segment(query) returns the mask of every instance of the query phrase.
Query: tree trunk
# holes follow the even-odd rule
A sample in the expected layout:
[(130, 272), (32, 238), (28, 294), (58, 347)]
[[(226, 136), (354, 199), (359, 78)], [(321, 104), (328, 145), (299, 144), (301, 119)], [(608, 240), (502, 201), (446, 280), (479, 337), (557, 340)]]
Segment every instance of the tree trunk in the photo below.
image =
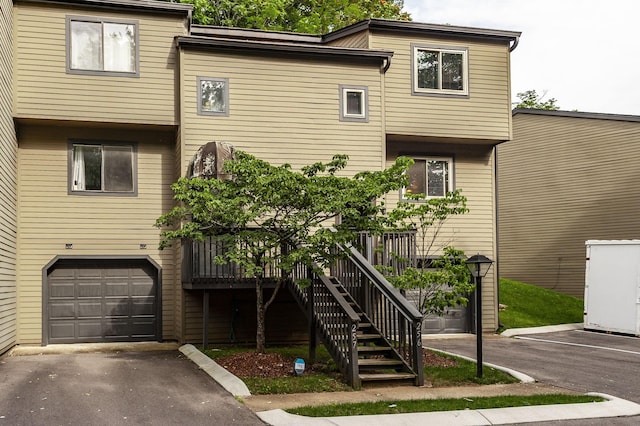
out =
[(256, 311), (257, 315), (256, 348), (256, 353), (265, 353), (266, 347), (265, 322), (265, 316), (266, 310), (263, 301), (263, 288), (262, 281), (258, 278), (256, 278)]

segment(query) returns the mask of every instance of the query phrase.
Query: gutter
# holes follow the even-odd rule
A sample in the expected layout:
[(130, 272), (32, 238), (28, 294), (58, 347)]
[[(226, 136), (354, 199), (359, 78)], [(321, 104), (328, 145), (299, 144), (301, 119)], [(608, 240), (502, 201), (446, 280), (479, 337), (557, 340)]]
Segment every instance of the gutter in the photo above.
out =
[(267, 53), (273, 54), (275, 53), (305, 56), (322, 57), (329, 57), (337, 59), (368, 60), (386, 61), (385, 69), (388, 69), (393, 52), (388, 50), (366, 49), (359, 49), (329, 46), (321, 46), (304, 44), (282, 43), (276, 43), (252, 40), (244, 40), (225, 38), (216, 38), (197, 36), (176, 36), (175, 41), (177, 47), (185, 47), (222, 50), (247, 50), (262, 54)]

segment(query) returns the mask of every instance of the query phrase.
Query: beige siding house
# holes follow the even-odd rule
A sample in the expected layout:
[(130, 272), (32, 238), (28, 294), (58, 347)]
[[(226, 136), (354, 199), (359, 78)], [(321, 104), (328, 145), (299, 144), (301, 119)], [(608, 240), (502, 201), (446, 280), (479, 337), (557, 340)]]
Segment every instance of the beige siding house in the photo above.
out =
[(636, 213), (640, 197), (636, 187), (640, 157), (640, 116), (560, 111), (513, 110), (513, 141), (500, 146), (498, 150), (500, 273), (502, 277), (522, 281), (580, 297), (584, 296), (586, 240), (640, 239), (640, 228)]
[(13, 39), (12, 26), (12, 15), (13, 9), (11, 0), (1, 0), (0, 5), (0, 156), (0, 355), (14, 345), (16, 341), (16, 247), (17, 220), (16, 216), (17, 182), (17, 145), (12, 113), (13, 88), (12, 83), (13, 70), (12, 55)]
[[(328, 35), (319, 36), (191, 25), (191, 6), (167, 2), (128, 0), (55, 1), (18, 0), (1, 4), (12, 10), (15, 37), (11, 50), (11, 20), (2, 22), (2, 48), (13, 53), (13, 62), (1, 63), (3, 77), (14, 70), (13, 79), (1, 80), (0, 135), (2, 145), (2, 209), (0, 285), (0, 351), (17, 344), (161, 340), (185, 342), (250, 343), (255, 337), (255, 293), (246, 287), (199, 287), (191, 278), (191, 243), (160, 251), (155, 219), (174, 205), (171, 183), (186, 174), (196, 151), (211, 141), (224, 141), (274, 164), (289, 163), (295, 168), (342, 153), (350, 155), (348, 174), (384, 168), (401, 155), (414, 156), (420, 183), (415, 189), (437, 197), (458, 188), (468, 197), (470, 213), (450, 221), (441, 234), (442, 242), (496, 259), (495, 146), (511, 138), (509, 55), (520, 33), (371, 19)], [(293, 294), (282, 292), (266, 324), (270, 342), (308, 340), (306, 317)], [(483, 296), (484, 332), (497, 329), (496, 275), (489, 275)], [(430, 320), (423, 325), (431, 332), (451, 331), (449, 326)], [(391, 204), (403, 197), (402, 192), (388, 195)], [(429, 175), (446, 176), (430, 182)], [(465, 322), (456, 331), (469, 331)]]

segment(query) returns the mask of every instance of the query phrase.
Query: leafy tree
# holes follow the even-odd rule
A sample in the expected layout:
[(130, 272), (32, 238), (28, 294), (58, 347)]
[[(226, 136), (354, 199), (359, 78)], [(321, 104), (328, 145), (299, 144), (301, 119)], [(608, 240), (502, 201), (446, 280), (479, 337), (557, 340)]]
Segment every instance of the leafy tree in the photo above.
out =
[(544, 94), (540, 95), (537, 94), (536, 90), (528, 90), (528, 91), (517, 93), (517, 97), (521, 100), (517, 103), (516, 108), (528, 109), (551, 110), (557, 110), (560, 108), (556, 104), (557, 100), (555, 98), (551, 98), (545, 101), (542, 101), (546, 95), (546, 91)]
[[(388, 170), (358, 173), (353, 177), (338, 176), (347, 167), (347, 156), (337, 155), (327, 163), (318, 162), (295, 171), (287, 164), (275, 166), (238, 150), (235, 160), (225, 162), (223, 169), (234, 177), (225, 181), (221, 179), (180, 178), (172, 187), (179, 205), (157, 219), (156, 226), (169, 228), (161, 232), (161, 248), (168, 246), (174, 240), (183, 238), (201, 240), (210, 235), (214, 235), (223, 240), (226, 250), (217, 254), (215, 261), (221, 264), (235, 263), (245, 270), (246, 275), (255, 279), (257, 306), (256, 351), (262, 353), (265, 349), (265, 316), (283, 283), (290, 277), (296, 264), (300, 262), (310, 266), (316, 263), (321, 268), (328, 266), (337, 255), (333, 249), (337, 243), (342, 244), (354, 240), (355, 232), (363, 230), (380, 231), (387, 221), (382, 215), (384, 205), (371, 202), (392, 190), (398, 190), (406, 184), (406, 171), (412, 163), (411, 159), (401, 157)], [(273, 292), (268, 300), (264, 301), (264, 281), (269, 270), (282, 270)], [(342, 220), (337, 225), (330, 220), (339, 216)]]
[[(391, 271), (382, 268), (388, 279), (395, 287), (405, 291), (413, 291), (417, 297), (416, 306), (423, 315), (433, 314), (442, 315), (447, 308), (469, 303), (467, 297), (474, 287), (471, 283), (464, 252), (449, 246), (442, 248), (440, 244), (440, 232), (445, 222), (452, 216), (467, 213), (466, 200), (459, 189), (441, 198), (426, 198), (424, 194), (407, 194), (408, 200), (399, 202), (398, 206), (388, 215), (392, 223), (403, 223), (405, 229), (415, 229), (417, 233), (417, 253), (419, 261), (403, 270), (399, 275), (390, 274)], [(441, 250), (442, 254), (438, 257), (433, 256)], [(398, 259), (406, 263), (409, 259)]]
[(197, 24), (297, 32), (319, 34), (324, 34), (365, 19), (376, 18), (410, 20), (410, 15), (402, 10), (404, 1), (402, 0), (249, 0), (179, 0), (179, 2), (193, 4), (194, 8), (193, 19)]

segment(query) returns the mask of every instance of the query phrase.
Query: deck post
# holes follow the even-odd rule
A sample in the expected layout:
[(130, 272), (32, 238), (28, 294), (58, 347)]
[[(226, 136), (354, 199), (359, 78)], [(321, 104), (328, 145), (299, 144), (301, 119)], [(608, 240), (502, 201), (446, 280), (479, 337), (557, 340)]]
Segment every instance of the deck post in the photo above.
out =
[(308, 267), (307, 270), (307, 277), (309, 281), (308, 294), (308, 307), (309, 341), (309, 359), (311, 365), (315, 362), (317, 345), (317, 336), (315, 319), (314, 308), (314, 278), (312, 268)]
[(208, 336), (209, 314), (209, 291), (204, 289), (203, 294), (203, 347), (206, 351), (208, 348)]

